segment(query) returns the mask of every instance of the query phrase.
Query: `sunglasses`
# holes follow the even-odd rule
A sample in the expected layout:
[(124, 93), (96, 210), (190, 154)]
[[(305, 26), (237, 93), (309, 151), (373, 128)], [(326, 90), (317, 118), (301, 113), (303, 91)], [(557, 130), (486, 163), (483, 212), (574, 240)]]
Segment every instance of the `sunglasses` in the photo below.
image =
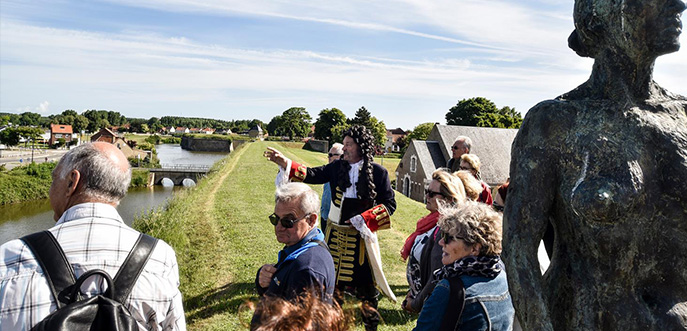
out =
[(465, 241), (465, 239), (460, 237), (455, 237), (448, 234), (449, 233), (442, 232), (442, 239), (443, 239), (445, 244), (448, 244), (454, 240), (461, 239)]
[(456, 146), (452, 146), (451, 148), (452, 150), (456, 150), (460, 148)]
[(328, 157), (330, 157), (330, 158), (334, 156), (340, 156), (341, 154), (328, 153)]
[(429, 196), (431, 198), (435, 197), (436, 195), (445, 196), (440, 192), (435, 192), (428, 189), (425, 189), (425, 194)]
[(269, 216), (269, 219), (272, 225), (276, 227), (277, 223), (281, 223), (282, 227), (289, 229), (289, 228), (293, 228), (294, 224), (310, 215), (311, 214), (307, 214), (303, 217), (299, 219), (292, 219), (287, 216), (281, 219), (274, 213)]

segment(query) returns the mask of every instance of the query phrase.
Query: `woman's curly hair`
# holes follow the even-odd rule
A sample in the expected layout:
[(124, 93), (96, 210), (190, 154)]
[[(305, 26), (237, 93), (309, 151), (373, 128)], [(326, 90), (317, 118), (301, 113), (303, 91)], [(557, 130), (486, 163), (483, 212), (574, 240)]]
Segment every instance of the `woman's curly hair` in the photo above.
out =
[(490, 206), (482, 203), (472, 201), (468, 201), (458, 206), (447, 205), (440, 207), (439, 211), (440, 215), (438, 223), (440, 230), (454, 237), (460, 237), (470, 246), (477, 244), (481, 245), (479, 256), (488, 256), (499, 255), (502, 250), (502, 216)]
[[(364, 126), (360, 125), (354, 125), (343, 132), (343, 137), (347, 136), (353, 139), (358, 146), (358, 151), (362, 157), (363, 163), (361, 170), (362, 174), (356, 184), (356, 189), (358, 193), (358, 198), (364, 199), (368, 198), (372, 200), (376, 199), (376, 187), (373, 180), (373, 169), (372, 165), (375, 148), (375, 139), (371, 132)], [(339, 175), (338, 186), (344, 190), (351, 186), (349, 174), (351, 167), (348, 162), (344, 162), (344, 170)]]

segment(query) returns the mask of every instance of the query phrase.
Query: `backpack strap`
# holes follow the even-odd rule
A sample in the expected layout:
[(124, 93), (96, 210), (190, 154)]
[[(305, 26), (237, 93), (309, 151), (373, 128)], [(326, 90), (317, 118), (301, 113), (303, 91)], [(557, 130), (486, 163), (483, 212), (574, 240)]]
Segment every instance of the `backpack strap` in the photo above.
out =
[(459, 276), (448, 278), (450, 286), (450, 295), (448, 304), (446, 306), (446, 311), (444, 314), (440, 330), (458, 330), (458, 325), (461, 320), (462, 314), (465, 304), (465, 290), (463, 282)]
[(115, 300), (121, 303), (125, 301), (130, 294), (133, 286), (141, 273), (151, 254), (158, 241), (159, 240), (145, 234), (141, 233), (129, 254), (114, 278), (114, 288), (116, 289)]
[(64, 252), (51, 232), (46, 230), (46, 231), (37, 232), (20, 238), (29, 248), (43, 271), (53, 296), (55, 299), (58, 309), (62, 308), (63, 304), (59, 301), (59, 294), (76, 282), (73, 269), (71, 265), (67, 260)]

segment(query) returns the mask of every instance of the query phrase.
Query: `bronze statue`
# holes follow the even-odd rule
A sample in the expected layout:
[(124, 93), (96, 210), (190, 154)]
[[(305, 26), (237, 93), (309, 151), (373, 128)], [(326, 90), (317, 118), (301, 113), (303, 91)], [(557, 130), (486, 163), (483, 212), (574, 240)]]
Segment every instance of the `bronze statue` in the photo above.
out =
[[(591, 76), (587, 82), (558, 98), (541, 102), (529, 110), (513, 145), (511, 167), (511, 182), (505, 209), (504, 259), (509, 273), (509, 285), (518, 317), (524, 330), (687, 330), (687, 153), (687, 99), (661, 88), (651, 77), (657, 56), (678, 51), (681, 28), (680, 14), (685, 10), (685, 2), (678, 0), (576, 0), (574, 12), (575, 30), (569, 39), (570, 47), (580, 55), (595, 58)], [(555, 237), (552, 261), (548, 270), (542, 277), (537, 258), (537, 247), (549, 223), (554, 227)]]

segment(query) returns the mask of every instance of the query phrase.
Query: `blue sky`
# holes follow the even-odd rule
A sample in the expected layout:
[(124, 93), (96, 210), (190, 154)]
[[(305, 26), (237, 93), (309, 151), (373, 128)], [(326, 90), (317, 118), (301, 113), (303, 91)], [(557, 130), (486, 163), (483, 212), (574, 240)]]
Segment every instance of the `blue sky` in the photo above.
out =
[[(363, 105), (390, 128), (411, 129), (420, 122), (445, 122), (445, 114), (459, 99), (481, 96), (491, 99), (498, 107), (510, 106), (523, 113), (540, 101), (553, 98), (584, 82), (589, 76), (593, 60), (580, 58), (567, 48), (567, 38), (572, 30), (572, 0), (363, 0), (332, 1), (250, 0), (203, 1), (199, 0), (109, 0), (105, 1), (67, 0), (0, 0), (0, 112), (39, 112), (47, 115), (69, 110), (104, 109), (118, 111), (128, 117), (159, 117), (167, 115), (226, 119), (259, 119), (265, 122), (292, 106), (305, 107), (314, 119), (321, 109), (337, 107), (350, 117)], [(658, 58), (654, 79), (672, 92), (687, 95), (687, 50)], [(686, 34), (681, 35), (682, 48), (687, 48)]]

